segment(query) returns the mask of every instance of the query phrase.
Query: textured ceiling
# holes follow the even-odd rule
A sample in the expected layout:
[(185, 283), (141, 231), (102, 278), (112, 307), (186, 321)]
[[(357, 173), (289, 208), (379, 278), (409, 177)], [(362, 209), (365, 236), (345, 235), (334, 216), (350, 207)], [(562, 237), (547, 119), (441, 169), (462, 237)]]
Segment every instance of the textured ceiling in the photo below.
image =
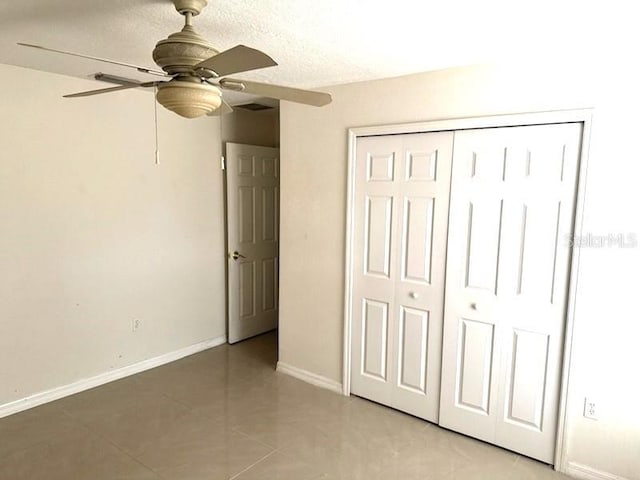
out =
[[(414, 0), (209, 0), (209, 4), (195, 20), (195, 27), (221, 51), (240, 43), (266, 51), (280, 64), (276, 67), (240, 75), (245, 78), (307, 88), (396, 76), (460, 65), (551, 56), (577, 58), (576, 53), (598, 48), (597, 29), (614, 10), (615, 0), (606, 2), (606, 12), (594, 11), (596, 2), (565, 0), (508, 1)], [(154, 68), (151, 52), (156, 42), (182, 27), (182, 19), (169, 0), (1, 0), (0, 5), (0, 62), (74, 76), (87, 78), (100, 71), (122, 76), (146, 78), (135, 71), (85, 60), (32, 50), (14, 45), (19, 41), (83, 53)], [(232, 99), (238, 104), (244, 97), (239, 95)], [(624, 20), (624, 15), (618, 15), (617, 21)]]

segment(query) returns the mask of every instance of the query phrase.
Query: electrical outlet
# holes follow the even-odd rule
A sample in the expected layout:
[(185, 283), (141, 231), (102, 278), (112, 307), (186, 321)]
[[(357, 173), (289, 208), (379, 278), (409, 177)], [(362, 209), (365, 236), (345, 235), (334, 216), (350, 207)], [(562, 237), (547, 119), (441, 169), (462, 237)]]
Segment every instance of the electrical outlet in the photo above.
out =
[(595, 400), (592, 398), (587, 397), (585, 398), (584, 409), (584, 417), (590, 419), (597, 420), (597, 408)]
[(132, 332), (134, 333), (138, 331), (140, 329), (141, 325), (141, 320), (136, 318), (135, 317), (132, 321)]

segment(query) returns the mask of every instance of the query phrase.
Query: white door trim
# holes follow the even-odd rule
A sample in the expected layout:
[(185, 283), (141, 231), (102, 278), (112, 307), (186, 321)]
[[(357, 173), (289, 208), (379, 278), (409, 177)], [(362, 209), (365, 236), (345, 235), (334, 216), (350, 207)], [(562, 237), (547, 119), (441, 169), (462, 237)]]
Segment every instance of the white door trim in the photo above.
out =
[[(560, 111), (502, 115), (438, 120), (425, 122), (352, 128), (348, 132), (348, 179), (346, 225), (345, 270), (344, 328), (343, 335), (343, 374), (342, 391), (347, 397), (351, 392), (351, 334), (352, 320), (351, 303), (353, 292), (353, 282), (352, 273), (353, 261), (355, 173), (356, 143), (358, 137), (398, 134), (499, 127), (535, 125), (575, 122), (583, 124), (581, 151), (578, 172), (578, 180), (574, 227), (574, 235), (580, 236), (582, 232), (585, 199), (589, 141), (590, 141), (592, 109), (577, 109)], [(566, 433), (568, 389), (573, 339), (573, 333), (580, 249), (572, 250), (562, 371), (554, 469), (565, 472), (567, 468), (566, 449)]]

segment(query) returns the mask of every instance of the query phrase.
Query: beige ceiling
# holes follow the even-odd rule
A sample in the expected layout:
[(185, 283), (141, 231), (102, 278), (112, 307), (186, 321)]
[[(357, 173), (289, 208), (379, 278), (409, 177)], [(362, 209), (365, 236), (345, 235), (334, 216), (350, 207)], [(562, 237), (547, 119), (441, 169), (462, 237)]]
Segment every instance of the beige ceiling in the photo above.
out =
[[(567, 58), (586, 60), (599, 47), (603, 24), (614, 36), (624, 30), (625, 15), (615, 7), (617, 1), (597, 2), (570, 0), (503, 1), (499, 0), (385, 0), (209, 0), (209, 5), (195, 21), (195, 27), (222, 51), (240, 43), (264, 50), (280, 64), (276, 67), (245, 74), (244, 78), (308, 88), (388, 77), (461, 65), (518, 59)], [(182, 20), (168, 0), (1, 0), (0, 5), (0, 62), (85, 78), (101, 72), (136, 78), (145, 78), (135, 71), (84, 60), (17, 47), (15, 43), (19, 41), (79, 52), (154, 68), (150, 54), (156, 42), (181, 28)], [(241, 102), (244, 96), (234, 96), (235, 103)], [(611, 25), (612, 18), (620, 24), (620, 28)], [(597, 11), (595, 5), (606, 4)]]

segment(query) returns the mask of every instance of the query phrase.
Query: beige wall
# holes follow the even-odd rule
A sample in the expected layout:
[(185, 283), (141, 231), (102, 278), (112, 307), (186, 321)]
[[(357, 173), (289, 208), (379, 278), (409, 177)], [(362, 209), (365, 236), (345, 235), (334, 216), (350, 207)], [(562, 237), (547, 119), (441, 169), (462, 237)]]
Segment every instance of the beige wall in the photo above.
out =
[[(220, 140), (218, 119), (184, 120), (159, 107), (160, 166), (154, 164), (153, 94), (139, 91), (126, 91), (100, 97), (70, 100), (61, 98), (61, 94), (95, 88), (97, 83), (2, 65), (0, 69), (0, 405), (224, 335), (224, 266), (222, 176), (219, 166)], [(132, 334), (132, 319), (143, 322), (138, 332)]]
[(273, 147), (279, 147), (279, 111), (276, 109), (257, 111), (249, 111), (236, 108), (233, 113), (226, 115), (222, 118), (222, 136), (223, 142), (228, 142)]
[[(622, 72), (617, 65), (594, 64), (588, 69), (567, 71), (554, 66), (498, 67), (470, 67), (330, 88), (335, 100), (331, 105), (318, 109), (283, 102), (281, 109), (281, 218), (280, 361), (339, 382), (342, 378), (344, 266), (347, 174), (347, 128), (354, 127), (500, 114), (594, 107), (584, 230), (597, 235), (640, 232), (639, 195), (640, 161), (635, 143), (640, 100), (637, 74), (631, 69)], [(640, 479), (640, 419), (636, 405), (640, 392), (636, 371), (640, 362), (637, 340), (640, 329), (635, 304), (639, 284), (635, 273), (640, 267), (639, 249), (582, 249), (581, 253), (574, 348), (570, 382), (567, 460), (630, 479)], [(586, 395), (597, 398), (600, 419), (595, 421), (582, 418), (582, 405)]]

